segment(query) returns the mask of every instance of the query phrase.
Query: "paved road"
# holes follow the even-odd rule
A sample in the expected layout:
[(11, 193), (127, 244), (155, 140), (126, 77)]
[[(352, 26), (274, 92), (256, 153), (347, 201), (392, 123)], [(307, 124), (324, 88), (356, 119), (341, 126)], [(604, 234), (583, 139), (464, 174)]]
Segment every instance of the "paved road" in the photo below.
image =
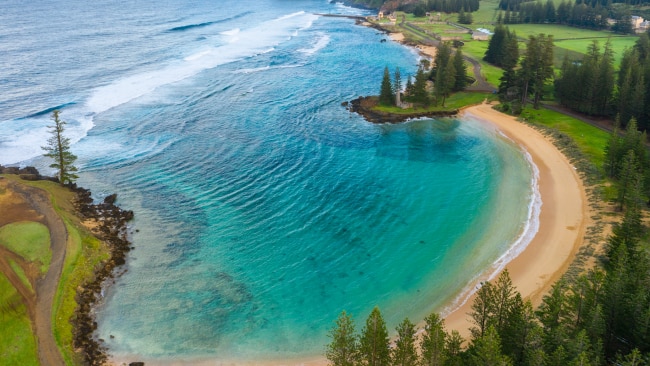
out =
[(49, 366), (65, 365), (55, 341), (52, 328), (52, 314), (54, 297), (59, 283), (66, 253), (67, 231), (63, 222), (50, 203), (49, 195), (43, 190), (23, 185), (12, 183), (11, 188), (23, 197), (26, 202), (35, 210), (44, 217), (44, 221), (50, 232), (50, 246), (52, 254), (51, 263), (45, 276), (37, 280), (35, 288), (36, 296), (36, 303), (33, 315), (33, 321), (37, 340), (40, 365)]

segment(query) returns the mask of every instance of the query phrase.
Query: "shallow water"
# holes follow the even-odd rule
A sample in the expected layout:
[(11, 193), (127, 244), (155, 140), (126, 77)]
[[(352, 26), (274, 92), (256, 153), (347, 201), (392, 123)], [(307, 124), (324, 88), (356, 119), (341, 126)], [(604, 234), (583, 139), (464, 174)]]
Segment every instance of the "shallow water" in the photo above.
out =
[(392, 330), (405, 315), (417, 322), (431, 310), (441, 310), (473, 279), (491, 266), (525, 230), (531, 211), (533, 171), (520, 149), (480, 122), (469, 119), (420, 120), (398, 125), (372, 125), (343, 109), (341, 102), (378, 91), (384, 66), (400, 67), (402, 75), (414, 73), (419, 58), (413, 51), (391, 42), (381, 42), (383, 35), (345, 19), (316, 16), (312, 13), (360, 14), (364, 12), (324, 1), (198, 1), (187, 4), (180, 0), (128, 2), (41, 1), (33, 5), (11, 0), (0, 17), (0, 52), (9, 56), (0, 85), (0, 164), (33, 164), (46, 171), (49, 163), (40, 158), (51, 108), (60, 108), (81, 169), (79, 184), (91, 188), (97, 198), (117, 191), (120, 205), (135, 212), (133, 250), (126, 273), (111, 287), (98, 311), (99, 333), (114, 355), (136, 355), (149, 359), (258, 359), (296, 357), (321, 354), (328, 340), (325, 334), (343, 308), (361, 323), (372, 307), (379, 304)]

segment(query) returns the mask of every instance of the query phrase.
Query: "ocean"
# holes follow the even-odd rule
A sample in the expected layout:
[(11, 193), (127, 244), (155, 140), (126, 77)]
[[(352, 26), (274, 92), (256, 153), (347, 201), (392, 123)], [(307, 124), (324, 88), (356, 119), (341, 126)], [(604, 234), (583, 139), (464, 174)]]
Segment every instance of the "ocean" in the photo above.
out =
[(295, 359), (323, 355), (334, 320), (343, 309), (352, 314), (359, 330), (373, 307), (379, 306), (391, 332), (405, 316), (418, 323), (431, 311), (447, 311), (461, 300), (478, 278), (486, 278), (523, 248), (536, 230), (539, 204), (535, 168), (525, 152), (484, 122), (466, 118), (420, 119), (397, 125), (372, 125), (340, 105), (361, 95), (378, 94), (384, 67), (399, 68), (403, 76), (415, 73), (420, 56), (410, 48), (385, 40), (388, 36), (344, 18), (325, 17), (316, 14), (368, 15), (366, 11), (323, 0), (157, 1), (4, 0), (0, 18), (0, 81), (0, 165), (36, 165), (42, 172), (53, 173), (42, 155), (52, 110), (59, 109), (80, 170), (78, 184), (91, 189), (96, 200), (117, 192), (119, 205), (136, 213), (131, 226), (134, 247), (123, 275), (107, 288), (96, 310), (99, 336), (116, 359), (191, 361), (202, 359), (233, 362)]

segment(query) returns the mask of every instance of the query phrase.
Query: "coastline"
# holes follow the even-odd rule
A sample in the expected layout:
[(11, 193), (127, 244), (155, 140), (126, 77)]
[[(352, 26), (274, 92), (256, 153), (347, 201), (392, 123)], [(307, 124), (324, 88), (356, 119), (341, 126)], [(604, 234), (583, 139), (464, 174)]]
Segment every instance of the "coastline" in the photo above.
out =
[[(584, 240), (589, 213), (585, 188), (576, 170), (550, 139), (533, 128), (518, 121), (513, 117), (494, 110), (490, 104), (483, 104), (463, 109), (461, 114), (494, 126), (507, 137), (523, 148), (531, 157), (539, 172), (538, 181), (542, 202), (539, 219), (539, 230), (522, 252), (505, 265), (510, 274), (513, 284), (525, 300), (530, 300), (535, 308), (541, 303), (543, 297), (551, 287), (566, 271)], [(468, 314), (471, 310), (471, 305), (474, 298), (473, 294), (461, 301), (457, 307), (444, 315), (447, 330), (458, 330), (463, 337), (468, 338), (471, 324)]]
[[(590, 217), (585, 188), (576, 170), (550, 139), (535, 129), (517, 120), (513, 117), (494, 110), (489, 103), (464, 108), (459, 115), (476, 119), (485, 124), (493, 127), (526, 151), (539, 171), (538, 184), (542, 202), (539, 218), (539, 230), (522, 252), (503, 266), (509, 271), (513, 284), (523, 297), (531, 301), (535, 308), (539, 305), (543, 297), (554, 283), (565, 273), (584, 241), (584, 235)], [(467, 290), (475, 288), (478, 283), (472, 283), (459, 291), (455, 299), (445, 306), (454, 308), (445, 314), (443, 309), (436, 310), (445, 318), (446, 331), (457, 330), (465, 339), (469, 339), (469, 329), (472, 325), (469, 316), (474, 295)], [(219, 360), (216, 364), (261, 365), (306, 365), (319, 366), (327, 364), (327, 360), (322, 356), (307, 356), (281, 360), (250, 361), (234, 360)], [(495, 272), (496, 262), (492, 268), (486, 268), (483, 277), (476, 282), (484, 281), (491, 276), (497, 276), (501, 271)], [(215, 365), (215, 359), (195, 359), (190, 362), (196, 365)], [(170, 365), (184, 364), (179, 360), (162, 361), (155, 360), (155, 364)], [(112, 358), (113, 365), (122, 365), (131, 361), (125, 358)], [(357, 319), (357, 325), (362, 324), (362, 319)], [(424, 324), (418, 319), (418, 328)]]

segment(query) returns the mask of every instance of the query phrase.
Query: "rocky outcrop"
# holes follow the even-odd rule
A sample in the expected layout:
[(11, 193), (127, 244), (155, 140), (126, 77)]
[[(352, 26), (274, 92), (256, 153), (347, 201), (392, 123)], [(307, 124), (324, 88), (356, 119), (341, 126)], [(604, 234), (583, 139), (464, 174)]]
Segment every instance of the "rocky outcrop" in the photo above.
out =
[(94, 204), (89, 190), (74, 185), (70, 187), (76, 194), (75, 206), (81, 218), (95, 221), (98, 225), (94, 233), (101, 240), (108, 244), (110, 251), (110, 258), (106, 261), (96, 270), (94, 278), (78, 289), (77, 298), (78, 307), (72, 323), (74, 327), (73, 336), (73, 344), (75, 348), (80, 350), (86, 365), (102, 365), (106, 363), (107, 357), (106, 349), (103, 345), (103, 340), (98, 339), (94, 336), (97, 326), (92, 310), (99, 297), (105, 281), (111, 279), (115, 276), (115, 268), (125, 264), (127, 254), (131, 249), (131, 244), (128, 238), (127, 229), (127, 224), (134, 216), (133, 211), (122, 209), (115, 205), (117, 194), (108, 195), (100, 204)]
[(457, 109), (438, 111), (429, 111), (423, 110), (419, 111), (415, 108), (408, 112), (402, 113), (393, 113), (380, 111), (375, 108), (377, 105), (377, 97), (359, 97), (344, 105), (351, 111), (359, 114), (364, 117), (367, 121), (375, 123), (399, 123), (413, 119), (429, 117), (439, 117), (452, 116), (458, 113)]

